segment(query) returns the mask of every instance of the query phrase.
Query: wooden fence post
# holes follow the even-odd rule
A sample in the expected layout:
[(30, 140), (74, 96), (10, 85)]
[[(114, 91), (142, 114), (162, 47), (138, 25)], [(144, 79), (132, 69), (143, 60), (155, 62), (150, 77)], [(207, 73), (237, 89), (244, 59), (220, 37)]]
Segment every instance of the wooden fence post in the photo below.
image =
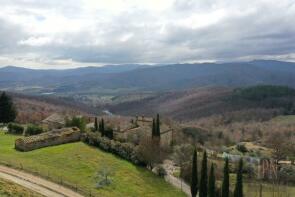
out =
[(259, 197), (262, 197), (262, 184), (260, 183), (259, 193)]

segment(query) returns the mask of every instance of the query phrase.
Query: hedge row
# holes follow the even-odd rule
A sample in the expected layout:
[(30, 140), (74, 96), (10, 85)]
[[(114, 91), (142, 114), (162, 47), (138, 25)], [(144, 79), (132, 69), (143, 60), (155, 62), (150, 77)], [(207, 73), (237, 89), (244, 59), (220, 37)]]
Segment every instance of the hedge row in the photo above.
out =
[(137, 165), (145, 166), (146, 165), (140, 157), (137, 150), (136, 146), (130, 143), (122, 143), (118, 141), (108, 139), (108, 138), (100, 136), (100, 133), (96, 133), (88, 132), (83, 134), (81, 140), (85, 143), (99, 148), (103, 150), (114, 154)]
[(32, 124), (28, 125), (28, 126), (25, 133), (26, 136), (36, 135), (40, 134), (44, 132), (43, 128), (40, 126), (35, 125)]
[(15, 123), (9, 123), (7, 127), (8, 129), (8, 133), (22, 135), (24, 132), (25, 134), (25, 136), (37, 135), (44, 132), (43, 128), (39, 126), (31, 124), (28, 125), (26, 129), (25, 128), (25, 127), (19, 124)]
[(24, 127), (22, 125), (15, 123), (9, 123), (7, 127), (8, 127), (8, 132), (12, 134), (23, 134), (24, 130)]

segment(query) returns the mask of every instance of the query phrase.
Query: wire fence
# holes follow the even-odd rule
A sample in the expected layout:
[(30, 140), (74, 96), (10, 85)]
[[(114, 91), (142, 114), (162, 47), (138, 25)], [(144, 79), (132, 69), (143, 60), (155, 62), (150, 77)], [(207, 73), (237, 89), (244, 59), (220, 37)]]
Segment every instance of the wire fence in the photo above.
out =
[(47, 180), (63, 186), (72, 190), (84, 196), (90, 197), (94, 197), (96, 196), (94, 190), (95, 189), (90, 189), (79, 186), (77, 183), (67, 182), (69, 181), (65, 180), (63, 176), (58, 176), (51, 174), (49, 170), (45, 171), (39, 169), (35, 167), (27, 167), (21, 163), (17, 164), (12, 162), (8, 162), (0, 161), (0, 165), (2, 165), (13, 168), (14, 169), (23, 171), (39, 177), (43, 178)]
[(278, 197), (293, 197), (294, 195), (294, 191), (292, 188), (292, 186), (279, 184), (280, 183), (269, 183), (267, 184), (262, 182), (252, 181), (254, 182), (245, 181), (245, 183), (247, 187), (245, 188), (244, 189), (244, 193), (248, 195), (246, 196), (257, 197), (267, 196)]

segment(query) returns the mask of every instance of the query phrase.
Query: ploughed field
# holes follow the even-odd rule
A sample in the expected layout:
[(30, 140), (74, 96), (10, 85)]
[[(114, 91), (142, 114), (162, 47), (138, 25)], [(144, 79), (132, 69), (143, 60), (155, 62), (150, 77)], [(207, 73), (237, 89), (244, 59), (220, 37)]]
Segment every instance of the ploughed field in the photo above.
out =
[[(146, 169), (141, 167), (136, 166), (109, 153), (104, 152), (96, 148), (87, 145), (81, 142), (67, 144), (39, 149), (29, 152), (19, 152), (14, 149), (15, 138), (16, 139), (20, 137), (18, 136), (7, 134), (0, 132), (0, 163), (23, 169), (30, 172), (36, 173), (53, 181), (68, 185), (81, 191), (85, 194), (89, 195), (90, 193), (94, 196), (114, 197), (127, 196), (140, 196), (155, 197), (159, 196), (164, 197), (172, 197), (185, 196), (185, 194), (164, 181), (162, 178), (156, 176)], [(101, 189), (96, 189), (96, 173), (100, 170), (108, 167), (111, 171), (111, 177), (112, 184)]]

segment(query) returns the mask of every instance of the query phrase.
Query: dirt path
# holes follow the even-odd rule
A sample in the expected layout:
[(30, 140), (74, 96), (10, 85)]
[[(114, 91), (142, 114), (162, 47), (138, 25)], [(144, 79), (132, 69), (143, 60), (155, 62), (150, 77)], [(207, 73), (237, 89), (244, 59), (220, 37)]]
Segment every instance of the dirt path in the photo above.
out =
[(165, 180), (176, 187), (182, 190), (186, 195), (190, 197), (191, 195), (190, 186), (188, 185), (183, 181), (182, 181), (179, 179), (173, 176), (168, 174), (168, 175), (165, 176)]
[(13, 182), (18, 184), (31, 190), (39, 193), (47, 197), (83, 197), (82, 195), (62, 186), (33, 175), (27, 173), (4, 166), (0, 165), (0, 178), (2, 178)]
[(165, 160), (163, 166), (167, 173), (168, 174), (164, 177), (166, 181), (178, 188), (182, 190), (186, 195), (190, 197), (191, 195), (190, 186), (187, 184), (182, 180), (173, 176), (174, 167), (173, 162), (169, 160)]

